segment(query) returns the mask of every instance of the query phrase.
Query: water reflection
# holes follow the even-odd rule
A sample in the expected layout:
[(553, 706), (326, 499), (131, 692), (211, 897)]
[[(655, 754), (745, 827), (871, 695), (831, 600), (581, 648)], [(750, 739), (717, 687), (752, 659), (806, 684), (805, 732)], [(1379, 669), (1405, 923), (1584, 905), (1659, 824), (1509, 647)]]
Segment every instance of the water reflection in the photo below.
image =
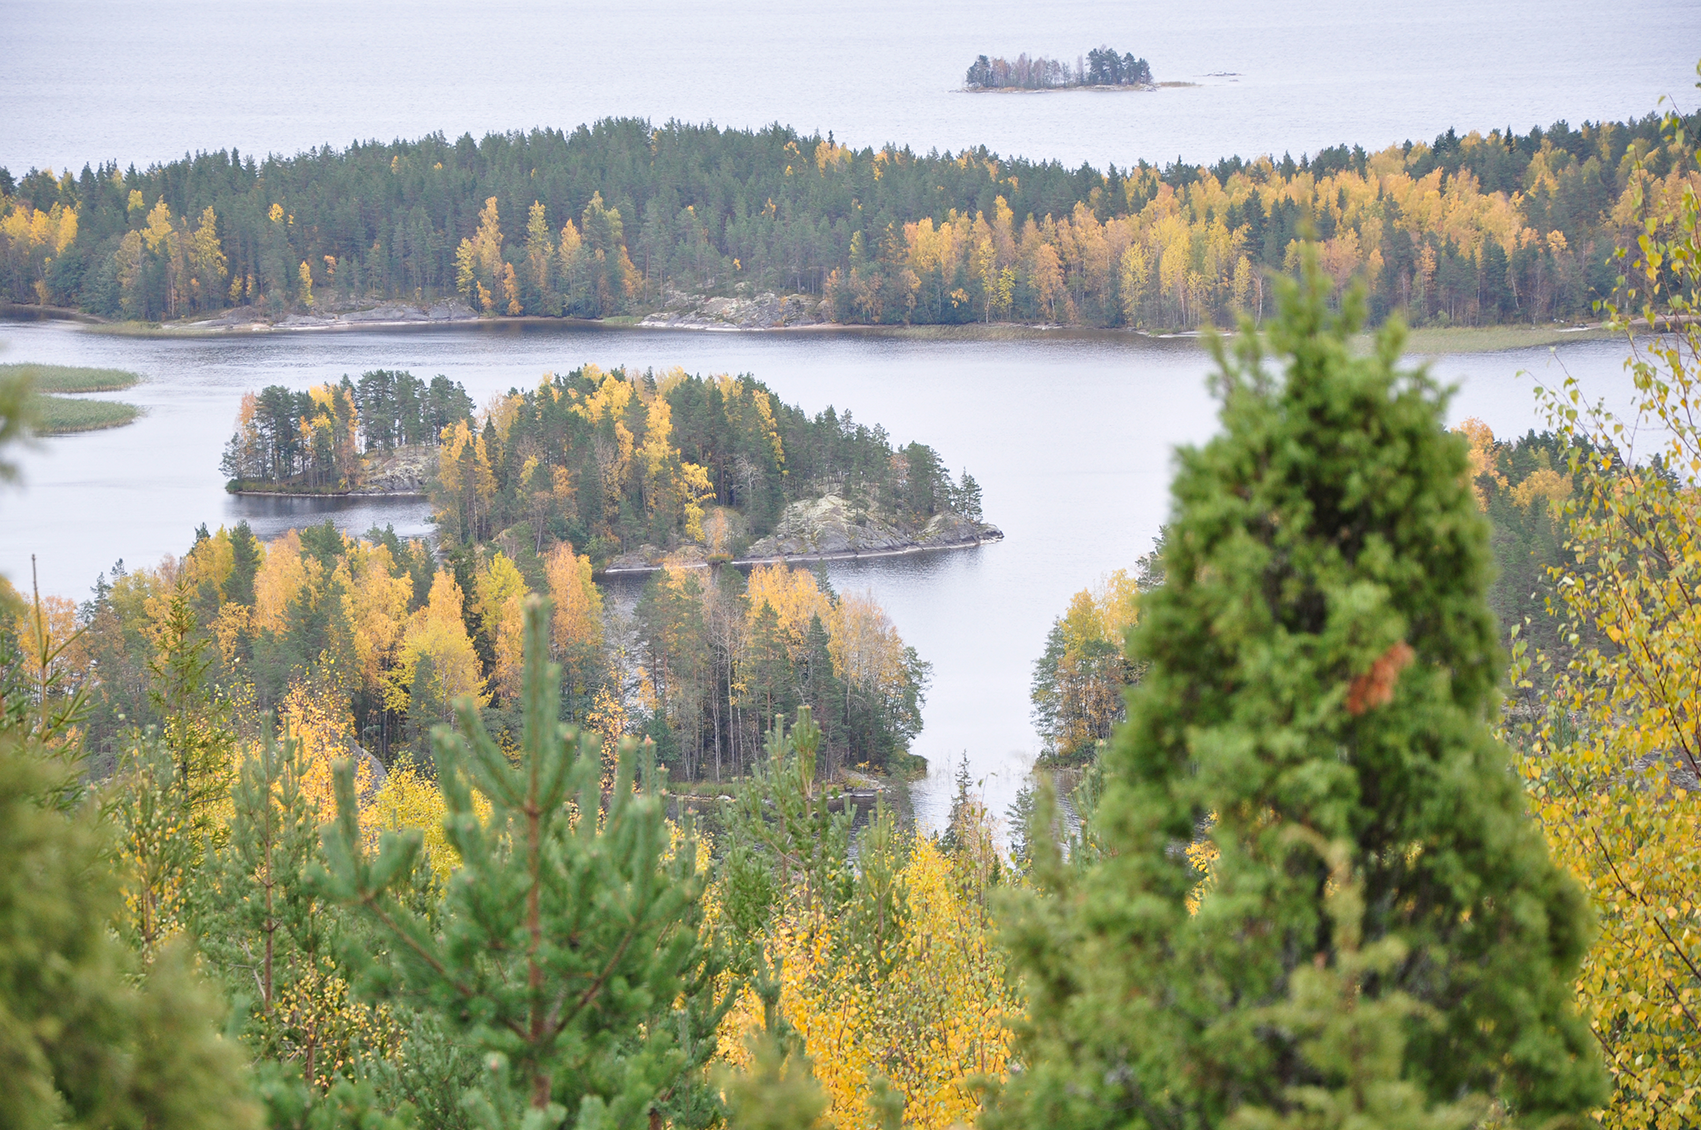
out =
[(312, 498), (269, 496), (229, 497), (222, 522), (229, 527), (246, 520), (256, 535), (263, 540), (270, 540), (289, 530), (330, 522), (344, 534), (360, 536), (375, 528), (393, 527), (398, 536), (404, 538), (431, 538), (435, 535), (430, 506), (425, 499), (360, 498)]

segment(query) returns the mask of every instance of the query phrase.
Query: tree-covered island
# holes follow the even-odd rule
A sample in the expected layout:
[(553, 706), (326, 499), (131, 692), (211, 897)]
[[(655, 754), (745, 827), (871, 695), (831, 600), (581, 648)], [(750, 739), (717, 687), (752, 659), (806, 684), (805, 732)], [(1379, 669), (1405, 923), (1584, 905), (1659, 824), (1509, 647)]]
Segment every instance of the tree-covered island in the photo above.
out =
[(1154, 83), (1149, 62), (1130, 53), (1119, 54), (1109, 46), (1101, 46), (1076, 59), (1073, 68), (1066, 62), (1041, 56), (1031, 58), (1024, 52), (1013, 61), (980, 55), (968, 69), (964, 87), (970, 91), (1011, 90), (1049, 90), (1089, 88), (1153, 89)]
[(479, 412), (460, 385), (440, 375), (427, 383), (409, 373), (379, 370), (298, 393), (278, 385), (245, 396), (222, 465), (232, 491), (322, 494), (359, 493), (429, 494), (445, 547), (498, 543), (516, 560), (539, 559), (557, 542), (577, 546), (600, 571), (648, 570), (679, 556), (700, 561), (806, 560), (977, 545), (1003, 536), (981, 518), (980, 488), (966, 469), (954, 482), (936, 451), (924, 443), (894, 445), (882, 427), (862, 424), (830, 407), (811, 418), (750, 376), (691, 377), (678, 368), (661, 374), (586, 366), (495, 398)]

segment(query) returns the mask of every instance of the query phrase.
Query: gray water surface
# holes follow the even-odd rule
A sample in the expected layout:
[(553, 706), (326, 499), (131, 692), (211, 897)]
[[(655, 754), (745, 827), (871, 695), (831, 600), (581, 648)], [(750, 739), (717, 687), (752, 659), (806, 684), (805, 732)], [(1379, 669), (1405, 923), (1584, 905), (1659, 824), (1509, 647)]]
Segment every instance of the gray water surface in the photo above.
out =
[[(72, 0), (51, 4), (0, 1), (1, 165), (79, 170), (85, 161), (146, 164), (233, 145), (257, 155), (360, 140), (552, 127), (568, 129), (604, 116), (639, 116), (755, 128), (777, 121), (854, 143), (959, 150), (984, 144), (997, 153), (1096, 165), (1309, 153), (1344, 142), (1372, 149), (1445, 132), (1641, 117), (1667, 95), (1693, 110), (1701, 9), (1693, 0), (1313, 0), (1273, 3), (1263, 0), (1057, 0), (1042, 5), (1014, 0), (845, 0), (829, 4), (777, 4), (744, 0), (632, 0), (618, 4), (547, 0), (494, 0), (476, 5), (435, 0), (299, 0), (284, 5), (253, 0)], [(1198, 85), (1146, 93), (962, 94), (957, 89), (976, 55), (1042, 54), (1071, 61), (1102, 43), (1149, 59), (1157, 79)]]
[[(247, 520), (265, 535), (328, 518), (353, 533), (390, 521), (404, 534), (427, 531), (423, 502), (240, 499), (225, 495), (217, 465), (243, 393), (275, 382), (298, 388), (375, 368), (400, 368), (462, 381), (476, 401), (583, 363), (755, 374), (781, 397), (813, 413), (831, 404), (887, 429), (895, 441), (931, 443), (955, 472), (967, 467), (983, 485), (986, 516), (1006, 532), (1006, 541), (972, 550), (833, 564), (829, 573), (839, 590), (872, 589), (905, 637), (934, 668), (918, 752), (930, 759), (934, 778), (914, 793), (924, 826), (943, 821), (952, 767), (964, 755), (997, 812), (1012, 798), (1039, 745), (1028, 719), (1027, 683), (1047, 630), (1072, 593), (1147, 551), (1167, 512), (1173, 449), (1212, 434), (1216, 409), (1204, 386), (1211, 360), (1195, 340), (1152, 340), (1124, 334), (1071, 334), (1004, 342), (929, 340), (858, 333), (726, 334), (514, 325), (183, 340), (125, 338), (81, 331), (65, 323), (0, 323), (0, 358), (137, 369), (146, 383), (116, 396), (145, 406), (148, 414), (127, 428), (46, 440), (24, 458), (25, 486), (0, 492), (0, 572), (25, 584), (36, 553), (44, 590), (80, 597), (115, 559), (145, 565), (189, 547), (194, 527)], [(1478, 416), (1503, 436), (1536, 426), (1532, 387), (1571, 371), (1595, 394), (1622, 401), (1622, 344), (1596, 341), (1546, 349), (1446, 356), (1433, 363), (1437, 377), (1462, 386), (1449, 417)]]

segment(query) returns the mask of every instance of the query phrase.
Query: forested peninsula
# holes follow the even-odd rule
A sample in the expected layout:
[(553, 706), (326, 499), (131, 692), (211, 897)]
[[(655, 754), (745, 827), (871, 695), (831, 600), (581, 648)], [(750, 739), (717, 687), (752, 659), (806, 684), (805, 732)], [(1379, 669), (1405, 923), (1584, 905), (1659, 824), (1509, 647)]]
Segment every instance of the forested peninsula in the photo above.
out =
[(598, 572), (646, 572), (673, 564), (815, 560), (983, 544), (1003, 535), (982, 520), (980, 487), (965, 469), (954, 482), (936, 450), (923, 443), (894, 445), (881, 425), (867, 426), (829, 407), (813, 417), (781, 401), (755, 378), (605, 370), (589, 364), (563, 375), (546, 375), (536, 388), (499, 395), (477, 413), (463, 387), (441, 375), (427, 383), (407, 372), (378, 370), (297, 393), (278, 385), (245, 396), (222, 465), (232, 492), (429, 494), (444, 551), (452, 558), (479, 546), (496, 545), (530, 574), (543, 575), (543, 559), (558, 542), (578, 547)]
[(1308, 224), (1336, 293), (1356, 278), (1368, 284), (1372, 321), (1401, 310), (1413, 325), (1539, 324), (1583, 318), (1618, 285), (1612, 248), (1634, 242), (1632, 185), (1658, 195), (1676, 174), (1653, 116), (1637, 121), (1455, 134), (1371, 152), (1344, 144), (1303, 158), (1229, 158), (1208, 166), (1066, 167), (974, 150), (921, 154), (896, 146), (856, 149), (777, 125), (756, 131), (616, 118), (576, 129), (350, 144), (281, 158), (218, 150), (143, 169), (86, 165), (79, 173), (33, 170), (19, 179), (0, 169), (0, 294), (14, 303), (72, 307), (103, 318), (240, 328), (456, 318), (569, 317), (707, 326), (1019, 323), (1175, 331), (1272, 312), (1267, 274), (1291, 268)]

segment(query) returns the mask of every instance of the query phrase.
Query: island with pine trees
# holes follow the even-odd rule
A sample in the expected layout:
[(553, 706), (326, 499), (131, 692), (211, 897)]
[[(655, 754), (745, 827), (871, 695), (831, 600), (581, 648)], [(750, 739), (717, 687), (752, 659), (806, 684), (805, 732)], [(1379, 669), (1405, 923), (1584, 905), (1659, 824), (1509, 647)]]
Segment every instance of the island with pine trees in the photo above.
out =
[(692, 376), (677, 368), (661, 374), (584, 366), (525, 391), (512, 390), (477, 413), (463, 387), (440, 375), (428, 383), (406, 372), (377, 370), (298, 393), (278, 385), (244, 397), (222, 465), (232, 493), (429, 496), (444, 547), (496, 543), (515, 557), (539, 556), (567, 541), (589, 557), (599, 573), (648, 572), (668, 561), (755, 563), (824, 560), (978, 546), (1004, 537), (982, 518), (980, 487), (966, 470), (953, 479), (935, 449), (920, 442), (896, 446), (882, 427), (865, 425), (830, 407), (812, 418), (749, 376)]
[(965, 79), (965, 89), (972, 92), (1021, 90), (1034, 91), (1088, 88), (1138, 90), (1156, 89), (1149, 62), (1130, 53), (1120, 53), (1107, 46), (1101, 46), (1076, 59), (1073, 67), (1065, 61), (1043, 57), (1031, 57), (1024, 53), (1011, 60), (980, 55), (968, 69)]

